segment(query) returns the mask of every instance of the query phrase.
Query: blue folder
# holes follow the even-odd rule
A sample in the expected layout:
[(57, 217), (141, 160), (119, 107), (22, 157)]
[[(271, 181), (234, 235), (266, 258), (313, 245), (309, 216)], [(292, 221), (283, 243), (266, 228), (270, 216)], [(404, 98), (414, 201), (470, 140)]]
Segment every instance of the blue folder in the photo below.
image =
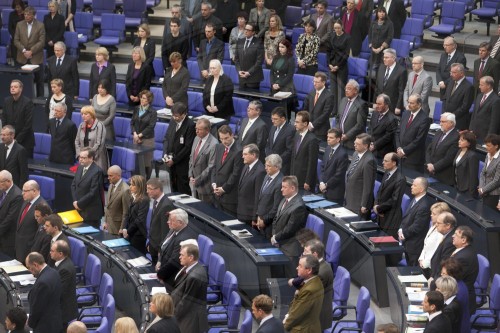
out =
[(116, 238), (118, 239), (114, 239), (102, 241), (103, 244), (110, 248), (126, 246), (130, 245), (130, 242), (127, 240), (123, 238)]

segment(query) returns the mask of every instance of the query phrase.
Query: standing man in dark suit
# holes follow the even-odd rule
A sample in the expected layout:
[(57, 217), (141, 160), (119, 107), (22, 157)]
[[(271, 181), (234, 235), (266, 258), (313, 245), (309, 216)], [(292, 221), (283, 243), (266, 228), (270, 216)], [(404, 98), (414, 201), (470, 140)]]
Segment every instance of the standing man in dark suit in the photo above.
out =
[(18, 186), (13, 183), (12, 174), (6, 170), (1, 170), (0, 173), (0, 251), (13, 259), (15, 256), (15, 242), (16, 226), (22, 203), (23, 203), (22, 193)]
[(476, 136), (479, 143), (482, 143), (488, 134), (500, 134), (500, 99), (497, 94), (493, 89), (494, 82), (492, 77), (486, 76), (480, 79), (479, 88), (481, 92), (476, 98), (474, 105), (474, 109), (472, 114), (469, 128)]
[(35, 19), (36, 9), (30, 6), (27, 6), (24, 11), (24, 20), (19, 22), (16, 26), (14, 37), (14, 44), (17, 50), (16, 60), (19, 64), (24, 65), (26, 64), (39, 65), (38, 70), (34, 72), (37, 94), (38, 98), (44, 96), (44, 89), (43, 85), (44, 79), (44, 58), (43, 60), (45, 41), (45, 28), (43, 23)]
[(499, 53), (500, 47), (500, 23), (498, 26), (497, 35), (493, 36), (491, 36), (489, 45), (490, 44), (492, 46), (492, 50), (490, 54), (490, 57), (500, 62), (500, 51)]
[(75, 145), (75, 140), (77, 132), (77, 127), (71, 119), (67, 117), (67, 106), (63, 103), (57, 103), (54, 107), (54, 118), (49, 119), (48, 131), (51, 135), (51, 148), (49, 157), (49, 161), (56, 163), (69, 164), (74, 164), (74, 156), (76, 156)]
[[(44, 218), (45, 222), (44, 223), (44, 228), (46, 233), (50, 236), (51, 240), (51, 244), (52, 244), (59, 240), (63, 240), (69, 244), (68, 238), (62, 231), (64, 224), (62, 218), (56, 214), (52, 214)], [(51, 257), (46, 263), (51, 267), (55, 267), (55, 261), (53, 261)]]
[(437, 132), (426, 151), (426, 168), (430, 175), (431, 175), (441, 182), (452, 186), (454, 183), (454, 173), (453, 162), (458, 151), (458, 147), (457, 143), (460, 135), (455, 127), (455, 115), (451, 113), (442, 113), (440, 120), (441, 132)]
[(52, 244), (50, 253), (51, 259), (55, 264), (55, 269), (59, 274), (61, 282), (61, 296), (60, 300), (63, 328), (67, 327), (69, 323), (78, 317), (78, 307), (76, 299), (76, 272), (74, 264), (70, 257), (70, 248), (68, 242), (64, 240), (58, 240)]
[(264, 50), (262, 42), (259, 38), (255, 37), (255, 27), (252, 25), (247, 23), (245, 27), (245, 38), (239, 39), (236, 46), (235, 57), (234, 61), (239, 77), (239, 85), (240, 89), (257, 90), (259, 89), (260, 83), (263, 79), (263, 74), (262, 65), (264, 54)]
[(370, 122), (370, 128), (369, 133), (371, 136), (373, 141), (370, 147), (370, 151), (372, 151), (377, 158), (382, 158), (389, 153), (395, 151), (394, 142), (398, 126), (398, 119), (393, 113), (389, 111), (389, 105), (391, 104), (389, 95), (382, 94), (377, 97), (375, 107), (375, 112), (373, 112)]
[(282, 167), (281, 169), (283, 174), (290, 174), (290, 167), (293, 144), (293, 138), (295, 134), (295, 128), (286, 120), (286, 110), (280, 106), (271, 111), (271, 120), (273, 124), (269, 132), (265, 153), (266, 157), (272, 154), (277, 154), (281, 157), (282, 163)]
[(25, 148), (29, 158), (33, 157), (33, 149), (35, 144), (32, 120), (34, 107), (32, 101), (27, 97), (22, 95), (23, 85), (21, 81), (17, 80), (13, 80), (10, 85), (10, 92), (11, 96), (5, 98), (3, 110), (1, 118), (2, 122), (2, 126), (11, 125), (15, 130), (17, 142)]
[(436, 73), (436, 80), (440, 89), (441, 100), (443, 100), (445, 95), (446, 89), (450, 83), (450, 77), (451, 65), (456, 63), (460, 63), (466, 68), (466, 60), (465, 56), (461, 52), (457, 50), (457, 46), (456, 42), (453, 37), (449, 36), (444, 39), (443, 43), (444, 53), (442, 53), (440, 59)]
[(354, 149), (354, 141), (357, 135), (365, 132), (368, 113), (368, 104), (363, 100), (359, 94), (359, 85), (357, 81), (350, 79), (346, 85), (345, 90), (345, 94), (346, 96), (341, 99), (339, 106), (336, 112), (337, 122), (337, 127), (342, 131), (342, 142), (343, 146), (350, 149)]
[(500, 65), (497, 60), (490, 57), (491, 52), (493, 47), (490, 43), (482, 42), (479, 46), (479, 58), (474, 61), (474, 74), (473, 79), (475, 92), (475, 96), (480, 92), (479, 87), (479, 82), (482, 77), (487, 76), (491, 76), (494, 81), (494, 91), (498, 92), (498, 82), (500, 78)]
[[(194, 46), (197, 52), (199, 52), (199, 47), (202, 40), (206, 38), (204, 31), (205, 31), (205, 26), (209, 23), (213, 24), (215, 31), (216, 37), (221, 41), (223, 37), (222, 28), (223, 30), (223, 24), (221, 20), (213, 14), (216, 10), (212, 8), (212, 3), (208, 2), (201, 2), (201, 10), (198, 15), (196, 15), (191, 18), (187, 15), (188, 19), (192, 24), (192, 32), (191, 36), (193, 41)], [(188, 0), (191, 1), (201, 1), (199, 0)]]
[(411, 187), (411, 194), (414, 196), (405, 214), (401, 223), (401, 227), (398, 231), (399, 240), (403, 243), (405, 250), (405, 254), (408, 266), (418, 266), (418, 258), (423, 248), (424, 240), (428, 230), (430, 218), (430, 212), (431, 200), (427, 195), (428, 182), (426, 178), (422, 177), (415, 178)]
[(403, 99), (404, 95), (404, 90), (407, 83), (407, 70), (397, 62), (397, 57), (396, 50), (389, 48), (383, 51), (383, 64), (380, 65), (377, 71), (376, 82), (376, 96), (377, 96), (383, 93), (389, 96), (391, 101), (390, 110), (397, 115), (401, 115), (404, 105)]
[(250, 225), (257, 225), (257, 205), (259, 196), (263, 183), (264, 178), (266, 174), (264, 166), (259, 160), (259, 149), (256, 144), (252, 143), (243, 147), (242, 156), (244, 165), (240, 176), (238, 190), (238, 197), (237, 216), (238, 220), (246, 223)]
[(171, 122), (164, 139), (164, 156), (173, 156), (167, 159), (165, 163), (170, 169), (169, 173), (171, 178), (172, 191), (191, 195), (191, 189), (189, 185), (189, 178), (188, 174), (189, 168), (189, 159), (195, 135), (195, 124), (187, 115), (187, 107), (184, 103), (178, 102), (172, 106), (172, 118), (175, 122)]
[(429, 100), (428, 102), (429, 97), (432, 92), (433, 81), (432, 78), (427, 71), (424, 70), (424, 58), (421, 56), (415, 56), (412, 60), (412, 67), (413, 71), (408, 74), (408, 79), (405, 88), (403, 98), (403, 103), (406, 110), (407, 108), (407, 102), (410, 95), (415, 94), (419, 94), (422, 99), (422, 107), (424, 111), (428, 114), (430, 113)]
[(2, 145), (0, 145), (0, 170), (5, 170), (10, 171), (14, 184), (20, 187), (28, 180), (28, 172), (27, 153), (24, 147), (15, 140), (15, 129), (10, 125), (5, 125), (1, 131), (1, 137)]
[(237, 201), (238, 181), (239, 181), (243, 164), (242, 155), (242, 150), (239, 142), (235, 140), (231, 128), (226, 125), (222, 125), (218, 131), (221, 143), (216, 146), (215, 151), (215, 161), (214, 166), (211, 172), (211, 183), (214, 195), (215, 206), (234, 216), (237, 216)]
[[(238, 141), (239, 141), (242, 147), (252, 143), (256, 144), (259, 150), (264, 153), (268, 136), (268, 131), (267, 126), (265, 122), (260, 116), (263, 110), (263, 104), (258, 100), (254, 100), (249, 103), (247, 110), (247, 117), (242, 120), (241, 125), (239, 132), (240, 136)], [(260, 160), (263, 161), (264, 159), (263, 153)]]
[(291, 160), (291, 167), (290, 174), (296, 176), (298, 181), (298, 187), (299, 191), (305, 191), (309, 192), (314, 190), (317, 182), (317, 166), (319, 147), (318, 142), (314, 134), (308, 131), (309, 119), (309, 113), (306, 111), (301, 111), (296, 114), (295, 121), (296, 134), (293, 140), (293, 144)]
[(79, 93), (79, 73), (76, 59), (70, 56), (65, 55), (66, 49), (66, 45), (61, 41), (59, 41), (54, 44), (54, 53), (55, 55), (47, 59), (48, 73), (47, 79), (49, 92), (51, 91), (50, 82), (54, 79), (58, 78), (64, 81), (64, 93), (72, 98), (78, 97)]
[(188, 215), (183, 209), (175, 209), (170, 212), (168, 219), (168, 226), (170, 231), (162, 242), (159, 253), (159, 260), (155, 267), (159, 279), (165, 286), (167, 292), (171, 293), (174, 288), (174, 278), (182, 267), (179, 258), (179, 254), (181, 247), (181, 242), (197, 237), (192, 230), (188, 227), (189, 219)]
[(474, 99), (474, 89), (472, 85), (465, 77), (465, 69), (463, 65), (459, 63), (455, 63), (451, 65), (450, 75), (451, 75), (444, 97), (442, 99), (443, 103), (442, 108), (443, 113), (447, 112), (455, 114), (456, 118), (457, 130), (463, 130), (468, 129), (470, 120), (470, 116), (469, 111)]
[(118, 165), (114, 165), (107, 169), (107, 174), (110, 185), (108, 189), (106, 205), (104, 209), (105, 215), (105, 221), (102, 229), (109, 231), (107, 232), (114, 235), (120, 235), (125, 226), (124, 222), (131, 203), (131, 196), (129, 190), (129, 186), (122, 178), (122, 170)]
[(199, 256), (199, 250), (197, 246), (192, 244), (187, 244), (181, 247), (180, 254), (180, 263), (183, 267), (175, 277), (175, 288), (171, 294), (175, 307), (174, 315), (177, 322), (182, 333), (202, 333), (208, 330), (206, 307), (206, 300), (208, 280), (206, 269), (198, 262)]
[(392, 152), (385, 155), (383, 159), (383, 165), (385, 172), (383, 177), (381, 183), (373, 209), (377, 216), (377, 221), (380, 227), (383, 231), (397, 239), (402, 217), (401, 203), (406, 185), (406, 181), (400, 170), (399, 165), (400, 160), (396, 153)]
[(403, 0), (386, 0), (382, 3), (378, 4), (386, 8), (388, 18), (390, 19), (393, 24), (394, 32), (394, 38), (399, 39), (401, 35), (401, 31), (404, 24), (406, 20), (408, 14), (406, 10), (404, 5)]
[(325, 141), (326, 139), (327, 132), (330, 127), (329, 117), (333, 110), (334, 104), (334, 97), (330, 90), (326, 88), (327, 75), (322, 72), (316, 72), (313, 79), (314, 90), (307, 95), (304, 101), (303, 110), (309, 111), (310, 118), (309, 127), (308, 129), (315, 134), (318, 140)]
[(449, 258), (456, 249), (453, 243), (453, 237), (455, 230), (457, 224), (456, 219), (450, 212), (442, 212), (437, 218), (436, 225), (436, 229), (439, 233), (443, 235), (443, 239), (438, 246), (431, 259), (431, 275), (432, 279), (437, 280), (441, 275), (441, 262)]
[(294, 268), (298, 263), (299, 256), (301, 255), (301, 247), (296, 237), (296, 233), (305, 226), (307, 215), (306, 207), (301, 197), (298, 193), (298, 184), (297, 177), (293, 176), (285, 176), (282, 180), (282, 185), (281, 190), (283, 197), (279, 205), (277, 214), (273, 222), (271, 243), (281, 249), (284, 254), (290, 258), (290, 263), (284, 267), (286, 276), (294, 276)]
[(38, 203), (34, 208), (34, 217), (38, 224), (38, 228), (36, 233), (34, 237), (33, 244), (29, 252), (37, 252), (41, 254), (44, 258), (45, 262), (49, 262), (50, 258), (50, 251), (51, 241), (52, 237), (46, 232), (45, 227), (45, 221), (47, 217), (53, 213), (51, 207), (45, 203)]
[(71, 186), (71, 192), (73, 200), (73, 205), (76, 210), (78, 210), (84, 221), (86, 223), (99, 229), (101, 219), (104, 214), (103, 197), (103, 171), (94, 162), (95, 152), (89, 148), (86, 147), (81, 149), (79, 156), (80, 165), (77, 170)]
[(169, 228), (167, 224), (169, 212), (175, 209), (172, 203), (163, 192), (163, 183), (157, 178), (152, 178), (148, 180), (146, 189), (149, 197), (153, 200), (153, 209), (151, 217), (150, 228), (148, 237), (149, 241), (148, 250), (152, 258), (152, 264), (154, 267), (157, 263), (161, 244), (169, 232)]
[(33, 245), (34, 241), (34, 237), (38, 229), (38, 224), (34, 214), (36, 205), (40, 203), (46, 203), (44, 199), (40, 195), (40, 188), (38, 182), (29, 179), (22, 187), (22, 194), (24, 202), (21, 207), (17, 220), (16, 225), (17, 226), (15, 238), (15, 256), (18, 261), (23, 262)]
[(211, 204), (213, 199), (210, 175), (210, 171), (215, 162), (215, 147), (218, 143), (217, 139), (210, 133), (211, 129), (211, 125), (208, 119), (201, 118), (197, 121), (195, 126), (196, 136), (193, 142), (189, 163), (189, 169), (188, 174), (190, 181), (191, 190), (194, 197)]
[(278, 318), (274, 317), (272, 313), (273, 307), (273, 302), (271, 298), (267, 295), (262, 294), (253, 298), (252, 303), (252, 312), (255, 319), (259, 322), (259, 326), (256, 333), (285, 333), (284, 328), (282, 322)]
[(29, 271), (36, 277), (36, 281), (28, 295), (28, 300), (30, 308), (30, 315), (28, 321), (28, 325), (32, 328), (34, 333), (58, 332), (62, 332), (63, 327), (61, 315), (61, 280), (59, 274), (45, 263), (43, 256), (36, 252), (28, 253), (24, 261)]
[(206, 39), (201, 40), (199, 49), (197, 57), (198, 66), (200, 70), (202, 79), (205, 80), (209, 77), (209, 65), (210, 61), (214, 59), (218, 59), (222, 63), (224, 56), (224, 50), (225, 46), (224, 42), (219, 39), (215, 37), (215, 28), (212, 23), (208, 23), (205, 27), (205, 33)]
[(429, 320), (426, 325), (424, 333), (452, 333), (452, 327), (448, 317), (443, 314), (442, 311), (444, 308), (444, 297), (442, 293), (438, 291), (430, 291), (426, 293), (423, 303), (422, 301), (423, 311), (429, 313)]
[(352, 161), (346, 173), (346, 180), (345, 207), (357, 214), (363, 219), (368, 220), (374, 201), (373, 189), (376, 176), (376, 161), (373, 155), (369, 150), (371, 139), (368, 134), (362, 133), (357, 136), (354, 145), (355, 151), (353, 155)]
[(282, 167), (282, 161), (280, 156), (276, 154), (271, 154), (265, 158), (265, 166), (266, 176), (260, 189), (256, 205), (257, 222), (253, 225), (265, 235), (267, 239), (270, 239), (272, 235), (272, 223), (278, 211), (278, 206), (282, 199), (281, 189), (283, 174), (280, 170)]
[(170, 54), (174, 52), (179, 52), (182, 56), (184, 64), (191, 52), (190, 36), (191, 34), (191, 25), (185, 17), (181, 16), (181, 10), (179, 5), (176, 4), (171, 7), (171, 13), (172, 17), (167, 18), (164, 28), (162, 41), (161, 54), (162, 62), (164, 69), (171, 67), (169, 60)]
[(422, 163), (425, 159), (425, 146), (427, 134), (430, 126), (430, 120), (425, 112), (422, 112), (422, 98), (418, 95), (411, 95), (408, 100), (408, 112), (405, 112), (402, 116), (401, 123), (395, 138), (396, 147), (398, 156), (403, 160), (402, 166), (417, 170), (422, 173), (424, 172), (424, 163)]
[(326, 199), (337, 203), (342, 204), (344, 200), (345, 190), (345, 177), (347, 169), (349, 165), (348, 155), (345, 149), (340, 144), (342, 133), (338, 128), (333, 128), (328, 130), (327, 141), (327, 147), (326, 147), (323, 159), (322, 172), (319, 188), (324, 195)]

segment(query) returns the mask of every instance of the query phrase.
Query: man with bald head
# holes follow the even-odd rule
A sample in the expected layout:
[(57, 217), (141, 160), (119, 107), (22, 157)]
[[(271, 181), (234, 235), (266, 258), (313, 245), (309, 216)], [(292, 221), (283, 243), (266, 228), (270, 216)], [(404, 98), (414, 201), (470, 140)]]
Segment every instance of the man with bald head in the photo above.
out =
[(422, 99), (422, 108), (428, 115), (430, 111), (428, 99), (432, 91), (433, 82), (432, 78), (424, 68), (424, 58), (421, 56), (415, 56), (412, 60), (412, 67), (413, 71), (408, 74), (408, 78), (404, 92), (403, 101), (405, 109), (407, 109), (409, 96), (413, 94), (419, 94)]
[(86, 325), (83, 322), (79, 321), (73, 321), (68, 327), (66, 332), (69, 333), (87, 333), (87, 329)]
[(110, 185), (108, 189), (105, 208), (105, 222), (103, 228), (111, 234), (118, 235), (123, 228), (123, 224), (130, 205), (130, 199), (129, 186), (122, 178), (122, 170), (118, 165), (109, 166), (107, 173)]
[(447, 88), (450, 83), (450, 77), (451, 65), (455, 63), (459, 63), (466, 67), (466, 60), (465, 56), (461, 52), (457, 50), (457, 44), (453, 37), (449, 36), (444, 39), (443, 43), (444, 53), (442, 53), (440, 59), (436, 73), (436, 80), (440, 89), (441, 100), (443, 100)]
[(15, 243), (14, 243), (16, 231), (16, 225), (23, 200), (21, 190), (13, 182), (12, 176), (10, 172), (6, 170), (2, 170), (0, 173), (0, 251), (11, 257), (15, 257)]
[(20, 187), (28, 180), (28, 164), (27, 162), (28, 154), (25, 148), (16, 140), (16, 131), (14, 127), (10, 125), (5, 125), (1, 130), (0, 158), (0, 170), (7, 170), (11, 173), (14, 184)]

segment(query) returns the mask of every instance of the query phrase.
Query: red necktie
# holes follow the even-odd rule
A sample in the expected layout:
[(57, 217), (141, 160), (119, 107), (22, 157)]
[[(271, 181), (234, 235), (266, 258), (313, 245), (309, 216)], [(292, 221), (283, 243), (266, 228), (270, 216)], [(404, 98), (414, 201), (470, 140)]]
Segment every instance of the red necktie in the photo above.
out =
[(21, 217), (19, 221), (19, 225), (21, 225), (31, 205), (31, 202), (28, 202), (22, 213)]
[(483, 60), (482, 59), (478, 74), (478, 79), (480, 79), (482, 77), (482, 73), (484, 69), (485, 61)]
[(363, 4), (362, 0), (359, 0), (356, 9), (357, 7), (358, 12), (361, 11), (362, 4)]
[(222, 157), (222, 162), (221, 160), (222, 165), (224, 163), (226, 158), (228, 154), (229, 149), (230, 148), (226, 147), (224, 153)]
[(406, 126), (407, 129), (411, 124), (413, 120), (413, 115), (415, 114), (411, 113), (410, 117)]
[(195, 149), (193, 161), (196, 161), (197, 158), (199, 153), (200, 148), (202, 143), (202, 139), (200, 139), (198, 144)]
[(413, 80), (412, 86), (413, 88), (417, 80), (418, 76), (418, 74), (415, 74)]

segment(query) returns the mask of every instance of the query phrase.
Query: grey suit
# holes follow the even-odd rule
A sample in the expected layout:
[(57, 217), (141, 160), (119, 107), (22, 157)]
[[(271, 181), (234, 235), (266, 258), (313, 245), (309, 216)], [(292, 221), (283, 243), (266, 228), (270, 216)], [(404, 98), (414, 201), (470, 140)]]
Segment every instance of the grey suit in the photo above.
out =
[[(318, 27), (317, 25), (317, 27), (315, 33), (317, 34), (320, 39), (320, 46), (322, 46), (327, 42), (329, 34), (333, 33), (332, 21), (332, 16), (326, 12), (325, 13)], [(316, 12), (310, 16), (310, 19), (314, 20), (316, 24), (317, 23), (318, 17), (318, 13)]]
[(259, 17), (258, 13), (257, 8), (253, 8), (250, 10), (248, 22), (253, 25), (256, 29), (256, 31), (258, 31), (255, 36), (259, 38), (263, 38), (266, 31), (268, 30), (269, 26), (269, 19), (271, 14), (270, 10), (264, 7)]
[(0, 205), (0, 252), (1, 252), (13, 258), (15, 255), (15, 241), (16, 227), (22, 203), (23, 203), (22, 193), (19, 187), (13, 184)]
[[(482, 189), (483, 195), (483, 202), (492, 206), (495, 202), (495, 207), (498, 200), (498, 196), (500, 195), (500, 158), (494, 158), (490, 163), (486, 165), (488, 157), (487, 155), (485, 162), (485, 165), (482, 170), (480, 175), (479, 182), (479, 188)], [(489, 202), (491, 198), (494, 198)]]
[[(357, 135), (366, 131), (366, 125), (368, 113), (368, 104), (362, 99), (360, 95), (357, 95), (351, 102), (350, 107), (346, 111), (346, 107), (349, 100), (347, 97), (342, 98), (339, 105), (339, 109), (337, 111), (337, 128), (340, 128), (347, 137), (347, 140), (342, 141), (344, 146), (350, 149), (354, 149), (354, 141)], [(346, 116), (343, 115), (347, 112)]]
[(413, 71), (408, 74), (408, 79), (404, 90), (403, 99), (405, 109), (407, 109), (408, 103), (408, 98), (413, 94), (419, 94), (422, 99), (422, 109), (429, 115), (430, 109), (428, 100), (432, 90), (433, 81), (431, 76), (423, 69), (418, 76), (414, 85), (413, 83), (416, 73)]
[(257, 209), (256, 213), (264, 222), (265, 226), (264, 234), (269, 240), (271, 237), (272, 228), (271, 228), (273, 220), (276, 215), (278, 210), (278, 206), (282, 199), (282, 195), (281, 190), (283, 174), (284, 173), (280, 172), (266, 185), (266, 182), (269, 176), (265, 176), (256, 205)]
[(112, 234), (118, 235), (119, 230), (124, 227), (124, 221), (127, 213), (130, 206), (130, 199), (129, 186), (123, 179), (118, 186), (114, 186), (112, 194), (110, 189), (108, 192), (107, 203), (105, 207), (105, 223), (107, 224), (108, 232)]
[(215, 147), (219, 141), (211, 134), (209, 134), (205, 142), (201, 147), (195, 160), (195, 152), (201, 140), (197, 135), (194, 139), (190, 156), (188, 176), (195, 179), (195, 182), (193, 191), (193, 195), (197, 198), (208, 203), (212, 203), (212, 191), (210, 175), (211, 169), (213, 168), (215, 160)]
[[(366, 151), (359, 160), (356, 166), (354, 167), (355, 160), (358, 155), (355, 151), (353, 155), (353, 159), (346, 173), (346, 186), (345, 207), (357, 214), (362, 218), (368, 219), (374, 200), (373, 189), (376, 176), (376, 161), (373, 155), (370, 151)], [(362, 213), (360, 209), (363, 207), (367, 209), (369, 213)]]

